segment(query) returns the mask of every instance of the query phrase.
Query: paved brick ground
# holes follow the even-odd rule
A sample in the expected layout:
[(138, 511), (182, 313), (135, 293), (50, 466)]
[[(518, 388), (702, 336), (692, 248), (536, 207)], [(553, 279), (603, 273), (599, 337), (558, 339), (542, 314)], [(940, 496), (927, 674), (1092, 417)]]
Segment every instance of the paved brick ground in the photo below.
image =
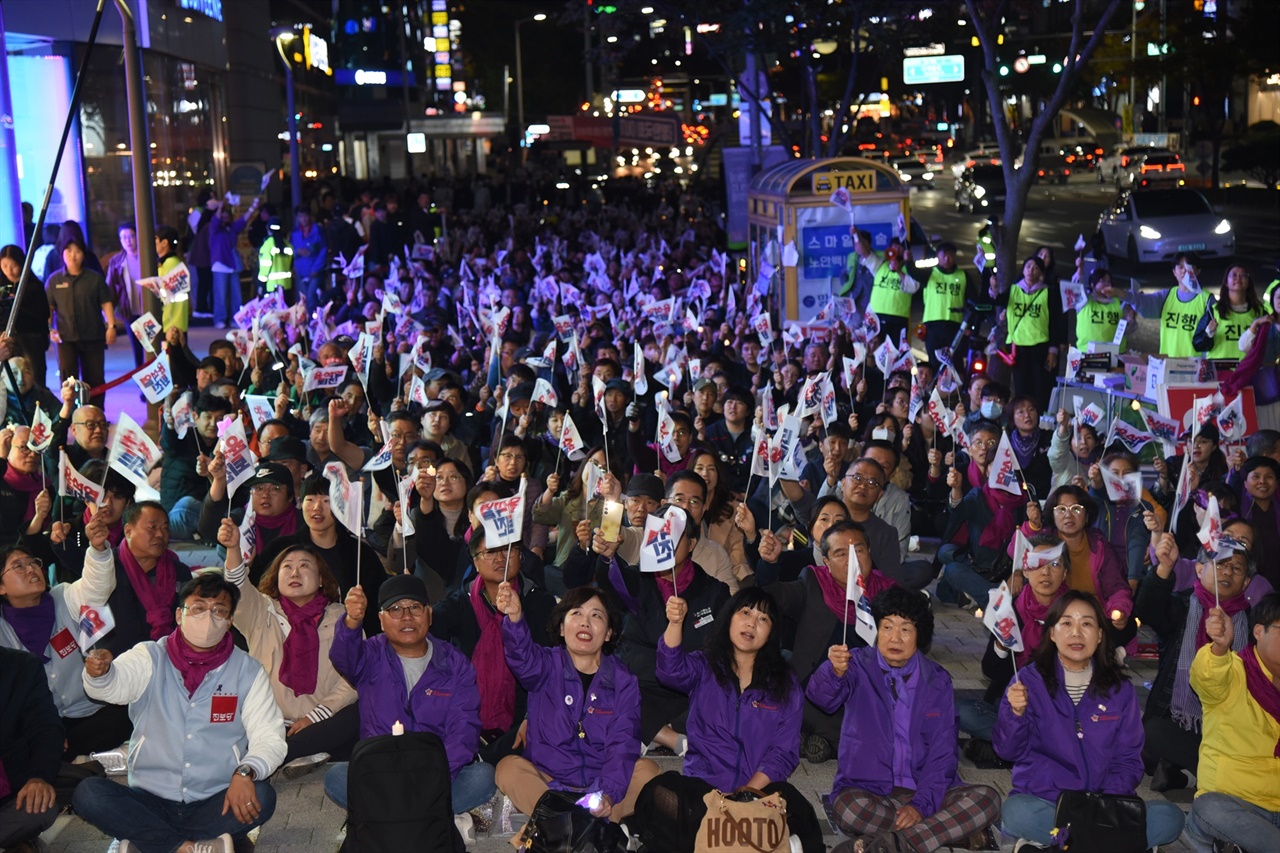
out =
[[(277, 784), (278, 802), (275, 817), (263, 828), (257, 846), (258, 853), (308, 853), (337, 850), (344, 814), (324, 797), (320, 771), (297, 780)], [(980, 691), (985, 687), (978, 663), (987, 638), (981, 623), (965, 611), (939, 605), (933, 657), (951, 671), (957, 691)], [(111, 840), (76, 818), (63, 816), (46, 837), (53, 853), (103, 853)], [(835, 770), (834, 760), (817, 766), (802, 761), (791, 781), (818, 807), (818, 797), (831, 789)], [(1008, 771), (981, 771), (962, 758), (961, 773), (966, 780), (991, 785), (1004, 794), (1009, 791), (1010, 779)], [(512, 850), (507, 838), (496, 834), (479, 838), (471, 850), (481, 853), (499, 853)], [(1142, 684), (1154, 678), (1155, 662), (1137, 661), (1131, 668), (1131, 677), (1142, 695), (1146, 692)], [(660, 759), (664, 769), (679, 769), (677, 759)], [(1184, 809), (1191, 798), (1189, 792), (1174, 792)], [(1162, 849), (1184, 853), (1190, 848), (1180, 843)], [(1145, 798), (1161, 797), (1144, 787), (1138, 792)], [(832, 845), (839, 839), (830, 834), (827, 844)], [(1003, 850), (1012, 850), (1012, 843), (1006, 843)], [(500, 812), (501, 797), (496, 803)]]

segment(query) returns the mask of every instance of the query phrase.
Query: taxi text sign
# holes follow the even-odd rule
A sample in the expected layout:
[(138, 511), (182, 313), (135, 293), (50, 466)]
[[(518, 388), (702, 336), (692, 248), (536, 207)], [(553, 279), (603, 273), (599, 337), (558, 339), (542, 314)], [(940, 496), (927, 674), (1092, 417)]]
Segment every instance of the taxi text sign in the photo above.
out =
[(867, 193), (876, 191), (876, 170), (865, 170), (863, 171), (837, 172), (817, 172), (812, 175), (812, 190), (815, 195), (827, 195), (843, 187), (851, 193)]

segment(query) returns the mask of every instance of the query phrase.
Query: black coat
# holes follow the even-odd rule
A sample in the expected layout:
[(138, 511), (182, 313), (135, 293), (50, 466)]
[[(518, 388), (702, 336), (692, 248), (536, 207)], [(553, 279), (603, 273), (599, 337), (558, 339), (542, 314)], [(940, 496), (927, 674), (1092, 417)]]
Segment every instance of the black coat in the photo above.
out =
[(0, 759), (14, 795), (33, 777), (54, 785), (59, 772), (65, 733), (39, 658), (24, 651), (0, 648)]
[[(149, 641), (151, 637), (145, 609), (133, 589), (117, 550), (115, 561), (115, 588), (109, 598), (108, 603), (115, 621), (115, 628), (100, 641), (99, 646), (105, 648), (117, 657), (142, 642)], [(193, 576), (190, 568), (175, 558), (175, 571), (176, 579), (171, 609), (176, 610), (179, 605), (178, 589)], [(120, 549), (128, 546), (122, 543)]]

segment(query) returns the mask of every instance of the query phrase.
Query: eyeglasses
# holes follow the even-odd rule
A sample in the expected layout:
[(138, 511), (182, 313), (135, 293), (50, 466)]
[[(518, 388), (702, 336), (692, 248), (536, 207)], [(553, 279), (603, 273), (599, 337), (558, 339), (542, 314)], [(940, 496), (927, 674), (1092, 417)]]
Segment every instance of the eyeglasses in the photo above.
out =
[(73, 421), (73, 426), (79, 426), (84, 427), (88, 432), (101, 431), (107, 431), (110, 426), (110, 422), (103, 420), (95, 421), (83, 421), (77, 422)]
[(870, 488), (878, 489), (882, 489), (883, 485), (878, 481), (872, 478), (868, 478), (856, 473), (851, 473), (844, 478), (851, 482), (855, 487), (864, 485)]
[(393, 432), (390, 437), (393, 441), (403, 442), (414, 441), (418, 439), (418, 433), (414, 432), (409, 432), (397, 433)]
[(265, 483), (254, 486), (251, 491), (256, 494), (277, 495), (285, 490), (285, 486), (274, 483)]
[(1061, 505), (1055, 506), (1053, 511), (1056, 516), (1061, 516), (1074, 515), (1078, 516), (1084, 514), (1087, 508), (1080, 504), (1073, 504), (1071, 505)]
[(474, 554), (474, 559), (477, 560), (483, 559), (492, 561), (500, 558), (505, 559), (506, 555), (512, 550), (501, 546), (500, 548), (496, 548), (479, 550)]
[(970, 440), (969, 444), (971, 447), (989, 450), (997, 446), (999, 442), (995, 439), (979, 440)]
[(416, 602), (405, 604), (393, 604), (382, 611), (395, 619), (401, 619), (407, 616), (416, 618), (422, 615), (426, 608), (422, 603)]
[(1229, 559), (1215, 562), (1215, 569), (1218, 574), (1239, 575), (1246, 574), (1247, 568), (1243, 561), (1237, 561), (1233, 559)]
[(15, 562), (4, 570), (2, 574), (6, 574), (10, 572), (34, 574), (39, 574), (43, 568), (43, 561), (38, 558), (30, 558), (30, 560)]
[(707, 502), (704, 499), (696, 496), (674, 495), (668, 498), (669, 503), (682, 507), (694, 508), (701, 507)]
[(1043, 571), (1056, 570), (1061, 570), (1065, 567), (1061, 558), (1034, 566), (1028, 566), (1023, 569), (1023, 574), (1030, 574)]
[(528, 459), (524, 454), (510, 453), (499, 453), (498, 458), (503, 461), (512, 462), (524, 462)]
[(189, 615), (196, 618), (201, 618), (207, 614), (211, 613), (214, 619), (220, 621), (225, 621), (230, 618), (231, 614), (230, 608), (224, 605), (217, 605), (211, 608), (203, 604), (190, 605), (190, 606), (185, 605), (181, 608)]

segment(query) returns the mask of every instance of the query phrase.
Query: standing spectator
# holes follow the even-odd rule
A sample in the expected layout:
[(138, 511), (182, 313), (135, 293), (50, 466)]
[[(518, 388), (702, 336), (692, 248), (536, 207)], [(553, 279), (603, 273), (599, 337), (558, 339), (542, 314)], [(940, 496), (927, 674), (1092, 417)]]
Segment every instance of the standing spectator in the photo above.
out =
[(197, 317), (208, 318), (212, 313), (211, 286), (211, 264), (209, 238), (211, 221), (216, 217), (220, 202), (213, 198), (213, 192), (206, 188), (199, 192), (195, 206), (189, 211), (186, 222), (188, 231), (182, 236), (182, 253), (186, 257), (192, 278), (192, 290), (190, 298), (194, 304), (190, 309)]
[[(137, 283), (141, 280), (140, 259), (136, 228), (132, 222), (122, 221), (118, 226), (117, 232), (121, 250), (110, 257), (105, 280), (113, 296), (119, 318), (126, 326), (146, 312), (143, 288)], [(140, 367), (144, 362), (144, 347), (135, 335), (129, 334), (136, 366)]]
[[(177, 230), (170, 226), (161, 226), (156, 229), (155, 246), (159, 261), (158, 274), (164, 276), (171, 272), (181, 263), (179, 236)], [(165, 332), (172, 328), (176, 328), (184, 333), (188, 330), (191, 313), (191, 301), (189, 299), (164, 304), (160, 321)]]
[(319, 227), (313, 223), (309, 208), (301, 206), (296, 209), (296, 226), (290, 238), (294, 253), (294, 278), (297, 295), (306, 299), (306, 303), (309, 308), (319, 307), (318, 297), (328, 271), (328, 253), (324, 235)]
[(208, 237), (212, 282), (212, 303), (215, 326), (220, 329), (229, 328), (241, 306), (241, 292), (239, 276), (243, 263), (236, 247), (238, 238), (256, 212), (260, 199), (255, 197), (247, 211), (233, 222), (230, 204), (225, 200), (219, 202), (215, 215), (208, 227)]
[[(45, 286), (51, 311), (50, 340), (58, 344), (60, 373), (63, 378), (77, 377), (91, 388), (101, 386), (105, 380), (104, 369), (105, 349), (116, 340), (116, 320), (111, 293), (102, 275), (85, 266), (86, 250), (83, 242), (72, 238), (62, 253), (65, 269), (51, 277)], [(105, 401), (105, 391), (90, 397), (91, 404), (101, 407)]]
[(9, 245), (0, 250), (0, 329), (6, 325), (11, 312), (16, 312), (13, 335), (20, 344), (33, 372), (36, 386), (46, 387), (47, 364), (46, 355), (50, 338), (40, 330), (49, 328), (49, 306), (40, 281), (30, 274), (18, 300), (18, 282), (26, 257), (19, 246)]

